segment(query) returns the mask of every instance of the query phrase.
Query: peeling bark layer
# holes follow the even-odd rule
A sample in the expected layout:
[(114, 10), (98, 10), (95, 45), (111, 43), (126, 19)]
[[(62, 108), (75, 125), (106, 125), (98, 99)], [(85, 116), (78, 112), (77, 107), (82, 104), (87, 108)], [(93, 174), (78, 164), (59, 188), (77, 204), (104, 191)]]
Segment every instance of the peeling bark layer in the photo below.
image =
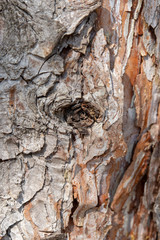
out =
[(47, 1), (25, 0), (1, 0), (0, 7), (0, 157), (0, 240), (25, 240), (60, 239), (79, 240), (83, 239), (102, 240), (128, 240), (156, 240), (160, 239), (160, 106), (160, 4), (158, 0), (123, 0), (87, 0), (83, 1), (69, 0), (51, 0)]

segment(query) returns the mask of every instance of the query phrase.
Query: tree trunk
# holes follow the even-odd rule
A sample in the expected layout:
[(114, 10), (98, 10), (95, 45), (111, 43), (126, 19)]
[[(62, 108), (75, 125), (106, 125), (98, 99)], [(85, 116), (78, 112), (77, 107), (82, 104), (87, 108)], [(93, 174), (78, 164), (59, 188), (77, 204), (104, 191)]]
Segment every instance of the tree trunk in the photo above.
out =
[(95, 240), (160, 240), (160, 82), (160, 2), (156, 0), (87, 0), (83, 1), (69, 0), (19, 0), (0, 0), (0, 137), (0, 239), (7, 240), (38, 240), (42, 239)]

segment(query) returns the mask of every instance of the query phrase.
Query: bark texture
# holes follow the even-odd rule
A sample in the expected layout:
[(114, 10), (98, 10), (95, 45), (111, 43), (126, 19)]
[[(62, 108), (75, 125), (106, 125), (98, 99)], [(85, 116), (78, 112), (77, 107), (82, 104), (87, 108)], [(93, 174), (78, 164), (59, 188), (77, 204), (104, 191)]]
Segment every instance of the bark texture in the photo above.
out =
[(48, 239), (89, 240), (160, 240), (160, 59), (160, 0), (154, 0), (25, 0), (0, 0), (0, 240), (41, 240)]

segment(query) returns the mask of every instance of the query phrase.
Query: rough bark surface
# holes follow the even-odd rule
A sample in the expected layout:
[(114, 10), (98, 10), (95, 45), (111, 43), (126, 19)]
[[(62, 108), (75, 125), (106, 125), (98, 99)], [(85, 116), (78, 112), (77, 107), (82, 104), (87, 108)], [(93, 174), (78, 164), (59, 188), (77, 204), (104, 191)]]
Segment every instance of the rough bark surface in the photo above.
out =
[(41, 240), (46, 239), (91, 240), (160, 240), (160, 59), (160, 0), (154, 0), (57, 0), (0, 0), (0, 240)]

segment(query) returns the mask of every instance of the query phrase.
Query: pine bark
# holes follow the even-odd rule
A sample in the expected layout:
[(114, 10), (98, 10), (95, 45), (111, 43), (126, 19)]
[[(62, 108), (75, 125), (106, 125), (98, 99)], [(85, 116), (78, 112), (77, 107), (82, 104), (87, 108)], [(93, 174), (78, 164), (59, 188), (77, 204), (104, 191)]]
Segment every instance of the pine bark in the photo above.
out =
[(42, 240), (46, 239), (90, 240), (160, 240), (160, 57), (160, 2), (156, 0), (87, 0), (83, 1), (69, 0), (19, 0), (0, 0), (0, 7), (0, 240)]

